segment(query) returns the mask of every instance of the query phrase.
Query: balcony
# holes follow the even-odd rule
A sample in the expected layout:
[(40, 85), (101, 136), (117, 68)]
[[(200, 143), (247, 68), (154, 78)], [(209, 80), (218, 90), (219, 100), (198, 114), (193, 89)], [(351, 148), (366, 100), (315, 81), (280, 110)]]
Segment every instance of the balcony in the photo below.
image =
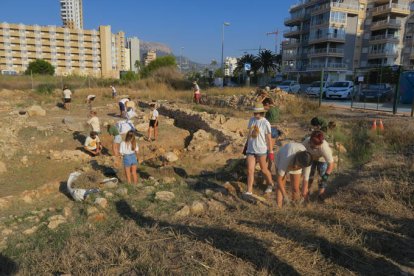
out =
[(382, 35), (379, 35), (373, 36), (372, 35), (369, 41), (370, 44), (376, 44), (391, 43), (395, 43), (393, 44), (399, 43), (399, 41), (400, 37), (393, 34), (384, 35), (386, 34)]
[(312, 70), (316, 70), (318, 71), (323, 69), (328, 70), (333, 70), (337, 71), (342, 70), (347, 70), (348, 67), (347, 64), (341, 63), (314, 63), (307, 66), (307, 69), (311, 71)]
[(325, 34), (313, 36), (312, 35), (309, 39), (309, 44), (313, 44), (325, 42), (340, 42), (345, 43), (346, 38), (346, 34), (332, 33), (328, 34)]
[(320, 57), (344, 57), (344, 49), (340, 48), (323, 48), (321, 49), (311, 49), (308, 54), (308, 56), (313, 58)]
[(382, 49), (380, 50), (371, 50), (368, 55), (368, 59), (386, 58), (393, 57), (397, 57), (398, 53), (398, 51), (394, 50), (386, 50)]
[(296, 59), (299, 55), (296, 53), (283, 53), (282, 58), (282, 59), (287, 60), (292, 60)]
[(293, 16), (285, 18), (284, 23), (287, 26), (291, 26), (300, 25), (300, 24), (305, 18), (305, 13), (300, 13), (300, 14)]
[(282, 48), (285, 49), (293, 49), (299, 47), (301, 45), (299, 40), (292, 40), (290, 41), (283, 41), (282, 44)]
[(312, 9), (312, 15), (316, 15), (322, 13), (333, 11), (345, 12), (349, 14), (353, 14), (357, 15), (359, 12), (359, 3), (357, 2), (349, 3), (345, 3), (331, 2), (319, 6)]
[(397, 19), (393, 19), (387, 20), (387, 19), (385, 20), (377, 21), (372, 23), (370, 27), (370, 30), (373, 31), (384, 29), (400, 29), (401, 27), (402, 21)]
[(293, 27), (289, 29), (288, 29), (283, 32), (285, 38), (296, 38), (300, 37), (300, 35), (305, 31), (297, 27)]
[(400, 4), (392, 3), (390, 4), (383, 5), (375, 8), (371, 10), (372, 16), (388, 15), (387, 14), (389, 13), (393, 14), (406, 16), (410, 14), (410, 9), (409, 5), (405, 4)]

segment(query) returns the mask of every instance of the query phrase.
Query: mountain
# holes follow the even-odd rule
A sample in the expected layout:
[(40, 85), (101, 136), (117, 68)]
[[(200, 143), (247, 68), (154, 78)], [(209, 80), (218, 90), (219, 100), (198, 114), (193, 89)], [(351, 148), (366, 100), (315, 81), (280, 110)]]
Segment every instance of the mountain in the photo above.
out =
[(154, 42), (140, 41), (140, 47), (141, 55), (148, 52), (150, 50), (155, 50), (158, 56), (172, 55), (172, 51), (170, 47), (162, 43)]

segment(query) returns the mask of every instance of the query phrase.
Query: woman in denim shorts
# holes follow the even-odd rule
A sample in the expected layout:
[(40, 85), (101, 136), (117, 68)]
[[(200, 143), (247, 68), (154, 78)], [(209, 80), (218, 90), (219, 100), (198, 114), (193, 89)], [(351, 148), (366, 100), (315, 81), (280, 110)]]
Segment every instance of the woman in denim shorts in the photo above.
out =
[(129, 131), (126, 135), (125, 141), (121, 142), (120, 149), (120, 154), (122, 155), (125, 172), (128, 184), (131, 184), (131, 175), (132, 177), (134, 185), (138, 183), (138, 177), (137, 173), (138, 157), (137, 159), (138, 151), (138, 146), (136, 142), (135, 135), (133, 131)]

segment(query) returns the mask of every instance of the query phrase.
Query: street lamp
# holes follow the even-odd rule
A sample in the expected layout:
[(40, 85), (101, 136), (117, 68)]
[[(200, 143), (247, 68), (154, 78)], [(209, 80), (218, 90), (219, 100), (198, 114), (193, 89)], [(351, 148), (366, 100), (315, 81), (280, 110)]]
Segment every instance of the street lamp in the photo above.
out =
[(181, 47), (180, 50), (180, 72), (182, 72), (182, 61), (183, 51), (184, 47)]
[(224, 22), (222, 26), (222, 45), (221, 62), (221, 67), (223, 75), (223, 83), (224, 81), (224, 73), (225, 75), (224, 68), (224, 29), (226, 26), (230, 26), (230, 23), (226, 22)]

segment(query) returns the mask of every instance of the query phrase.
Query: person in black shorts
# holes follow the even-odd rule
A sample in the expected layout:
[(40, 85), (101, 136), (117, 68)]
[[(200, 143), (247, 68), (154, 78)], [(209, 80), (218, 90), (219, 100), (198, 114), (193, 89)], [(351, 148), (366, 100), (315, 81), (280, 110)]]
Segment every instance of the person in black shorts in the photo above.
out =
[(158, 136), (158, 121), (159, 113), (156, 109), (155, 105), (154, 103), (150, 105), (151, 110), (150, 114), (150, 118), (148, 132), (148, 139), (149, 141), (153, 140), (151, 138), (152, 131), (150, 130), (154, 130), (154, 137), (153, 141), (157, 140)]

